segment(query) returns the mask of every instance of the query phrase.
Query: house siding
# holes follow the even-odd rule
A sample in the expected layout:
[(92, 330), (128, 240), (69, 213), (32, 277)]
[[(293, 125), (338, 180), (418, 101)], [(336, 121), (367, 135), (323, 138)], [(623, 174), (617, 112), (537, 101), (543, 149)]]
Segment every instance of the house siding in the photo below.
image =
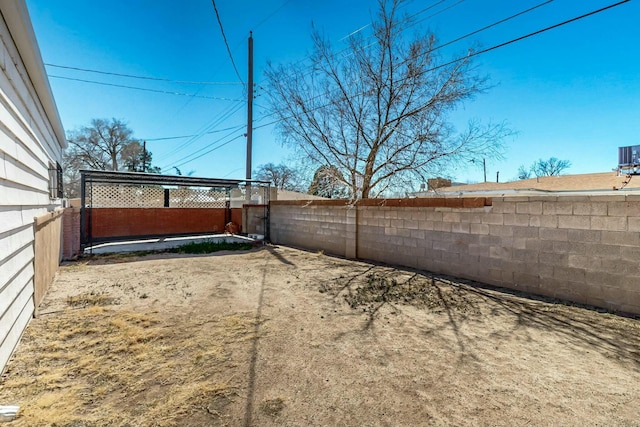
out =
[[(0, 2), (0, 372), (4, 368), (34, 312), (34, 218), (60, 207), (60, 201), (49, 197), (49, 165), (61, 161), (64, 144), (63, 134), (57, 113), (51, 118), (51, 105), (55, 106), (51, 98), (26, 8), (23, 0)], [(47, 91), (42, 90), (44, 80)]]

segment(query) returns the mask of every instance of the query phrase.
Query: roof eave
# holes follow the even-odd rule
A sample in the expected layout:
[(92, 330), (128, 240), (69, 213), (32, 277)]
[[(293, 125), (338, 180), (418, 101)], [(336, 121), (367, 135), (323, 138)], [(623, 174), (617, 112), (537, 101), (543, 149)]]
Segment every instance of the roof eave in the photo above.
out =
[(26, 4), (24, 0), (3, 0), (0, 4), (0, 9), (26, 69), (29, 78), (33, 85), (40, 102), (51, 125), (61, 148), (67, 148), (67, 143), (65, 133), (47, 76)]

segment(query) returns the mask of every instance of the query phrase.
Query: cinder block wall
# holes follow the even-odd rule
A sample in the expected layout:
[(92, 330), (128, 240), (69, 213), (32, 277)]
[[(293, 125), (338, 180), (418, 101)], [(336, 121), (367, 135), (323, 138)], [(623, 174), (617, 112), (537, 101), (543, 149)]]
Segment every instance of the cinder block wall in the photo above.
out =
[(244, 204), (242, 210), (242, 216), (243, 232), (247, 233), (267, 235), (266, 224), (266, 219), (268, 216), (268, 205), (252, 205)]
[(274, 243), (296, 246), (354, 258), (368, 259), (466, 278), (500, 286), (602, 307), (618, 311), (640, 314), (640, 195), (607, 195), (603, 196), (564, 196), (451, 199), (366, 200), (350, 206), (343, 201), (286, 202), (278, 201), (271, 204), (271, 239)]
[(349, 208), (343, 200), (336, 203), (330, 203), (323, 201), (313, 203), (305, 201), (271, 201), (270, 206), (270, 240), (276, 243), (316, 250), (322, 250), (328, 253), (342, 256), (346, 256), (347, 237), (346, 232), (346, 213)]

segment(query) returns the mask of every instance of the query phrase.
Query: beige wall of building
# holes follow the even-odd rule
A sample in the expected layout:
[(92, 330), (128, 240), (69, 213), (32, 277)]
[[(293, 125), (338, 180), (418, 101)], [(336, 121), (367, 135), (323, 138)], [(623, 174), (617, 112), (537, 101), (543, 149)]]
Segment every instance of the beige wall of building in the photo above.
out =
[(41, 231), (40, 242), (51, 242), (54, 248), (59, 248), (59, 230), (56, 237), (40, 223), (36, 223), (35, 216), (41, 219), (62, 205), (57, 195), (56, 163), (62, 163), (62, 151), (66, 144), (64, 133), (50, 90), (24, 0), (2, 0), (0, 4), (0, 372), (4, 369), (35, 309), (34, 296), (34, 277), (50, 277), (49, 271), (58, 265), (57, 253), (48, 252), (37, 245), (36, 232)]

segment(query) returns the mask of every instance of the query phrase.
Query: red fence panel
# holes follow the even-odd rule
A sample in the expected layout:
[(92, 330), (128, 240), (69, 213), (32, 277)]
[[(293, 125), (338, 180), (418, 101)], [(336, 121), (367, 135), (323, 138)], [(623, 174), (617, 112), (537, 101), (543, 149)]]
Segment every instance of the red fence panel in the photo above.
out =
[(88, 219), (87, 223), (89, 234), (93, 240), (106, 240), (115, 238), (172, 235), (206, 233), (223, 233), (226, 222), (231, 220), (228, 209), (222, 208), (87, 208)]

